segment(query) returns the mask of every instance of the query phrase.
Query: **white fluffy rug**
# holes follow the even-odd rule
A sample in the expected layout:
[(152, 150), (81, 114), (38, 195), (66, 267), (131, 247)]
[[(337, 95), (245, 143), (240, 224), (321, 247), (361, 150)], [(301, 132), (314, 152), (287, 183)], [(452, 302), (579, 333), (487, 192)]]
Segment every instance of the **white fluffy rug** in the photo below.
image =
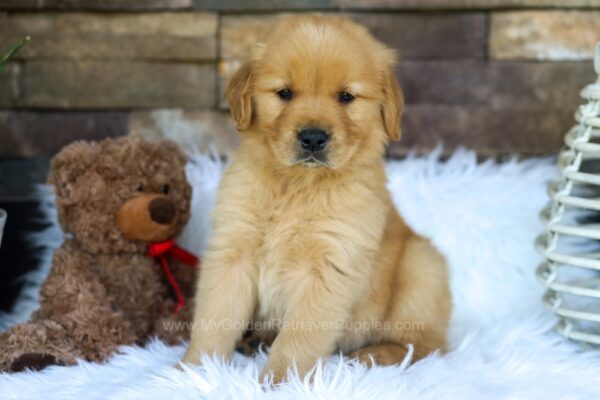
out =
[[(313, 383), (294, 379), (276, 388), (261, 387), (256, 378), (265, 361), (265, 355), (252, 359), (236, 355), (232, 366), (209, 359), (200, 367), (179, 371), (173, 367), (184, 351), (184, 347), (168, 347), (158, 341), (144, 348), (126, 347), (106, 365), (83, 362), (73, 367), (53, 367), (41, 372), (0, 375), (0, 398), (93, 399), (263, 398), (366, 399), (406, 398), (431, 399), (600, 399), (600, 353), (593, 351), (584, 352), (552, 331), (554, 317), (544, 309), (540, 300), (542, 290), (534, 278), (534, 270), (540, 260), (533, 247), (534, 237), (543, 229), (537, 215), (547, 200), (545, 183), (556, 174), (553, 161), (546, 159), (477, 164), (475, 154), (460, 150), (448, 162), (440, 162), (437, 154), (389, 163), (389, 185), (397, 205), (408, 222), (418, 231), (430, 237), (450, 261), (455, 309), (450, 336), (452, 351), (444, 355), (435, 354), (411, 366), (381, 367), (369, 369), (335, 356), (317, 367)], [(188, 176), (194, 187), (193, 220), (182, 242), (199, 253), (208, 237), (208, 219), (222, 165), (207, 156), (197, 155), (188, 166)], [(32, 283), (12, 315), (0, 316), (0, 322), (6, 326), (26, 318), (35, 306), (36, 285)], [(60, 242), (60, 234), (55, 226), (35, 239), (46, 268), (50, 250)], [(46, 214), (52, 217), (51, 201), (47, 201)], [(40, 273), (31, 280), (39, 281)]]

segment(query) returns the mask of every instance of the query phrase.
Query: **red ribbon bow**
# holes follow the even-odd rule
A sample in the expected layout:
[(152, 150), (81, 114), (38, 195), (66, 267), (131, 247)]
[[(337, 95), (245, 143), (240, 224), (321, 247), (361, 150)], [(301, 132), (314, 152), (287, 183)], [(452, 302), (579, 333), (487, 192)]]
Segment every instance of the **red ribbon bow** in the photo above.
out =
[(195, 255), (175, 244), (175, 239), (171, 239), (160, 242), (150, 243), (147, 248), (147, 255), (158, 260), (160, 263), (168, 281), (175, 292), (177, 300), (177, 305), (174, 312), (177, 313), (184, 307), (185, 303), (182, 291), (171, 271), (167, 258), (170, 256), (189, 266), (196, 267), (198, 266), (199, 260)]

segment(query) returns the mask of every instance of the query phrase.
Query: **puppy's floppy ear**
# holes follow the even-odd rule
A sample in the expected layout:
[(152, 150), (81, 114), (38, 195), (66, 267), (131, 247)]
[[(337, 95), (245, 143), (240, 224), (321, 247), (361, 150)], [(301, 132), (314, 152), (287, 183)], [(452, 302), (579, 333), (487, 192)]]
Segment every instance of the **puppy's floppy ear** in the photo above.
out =
[(385, 129), (388, 135), (391, 140), (399, 140), (401, 136), (401, 132), (400, 123), (404, 107), (404, 99), (403, 94), (395, 77), (393, 72), (393, 68), (391, 66), (384, 72), (382, 92), (383, 90), (383, 100), (381, 106), (381, 113)]
[(252, 95), (251, 91), (252, 75), (252, 66), (251, 62), (247, 62), (238, 69), (231, 79), (225, 92), (225, 96), (230, 106), (231, 114), (235, 121), (238, 130), (243, 131), (250, 127), (252, 120)]

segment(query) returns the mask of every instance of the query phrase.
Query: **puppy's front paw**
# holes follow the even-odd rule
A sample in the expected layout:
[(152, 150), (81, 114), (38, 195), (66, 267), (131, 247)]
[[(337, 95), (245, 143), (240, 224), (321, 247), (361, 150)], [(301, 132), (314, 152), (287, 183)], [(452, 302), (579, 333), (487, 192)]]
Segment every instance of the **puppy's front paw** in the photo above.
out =
[(191, 352), (188, 350), (181, 360), (177, 363), (176, 368), (180, 370), (183, 370), (182, 364), (200, 365), (201, 364), (200, 355), (195, 353), (196, 352)]
[(275, 369), (275, 370), (265, 367), (260, 376), (259, 380), (261, 383), (265, 383), (269, 382), (274, 385), (281, 383), (287, 379), (287, 368), (281, 369)]
[(287, 375), (289, 364), (283, 358), (275, 357), (272, 355), (262, 372), (260, 378), (260, 382), (263, 383), (269, 381), (273, 384), (278, 384), (286, 380), (288, 376)]

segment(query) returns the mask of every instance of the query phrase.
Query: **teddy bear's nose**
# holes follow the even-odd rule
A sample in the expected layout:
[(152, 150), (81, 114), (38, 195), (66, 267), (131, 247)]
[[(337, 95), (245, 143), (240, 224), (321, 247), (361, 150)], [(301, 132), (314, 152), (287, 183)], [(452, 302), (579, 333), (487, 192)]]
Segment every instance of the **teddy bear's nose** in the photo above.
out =
[(166, 225), (170, 224), (175, 216), (176, 212), (175, 208), (172, 202), (168, 199), (159, 197), (152, 200), (149, 204), (149, 210), (151, 219), (155, 222), (159, 224), (164, 224)]

